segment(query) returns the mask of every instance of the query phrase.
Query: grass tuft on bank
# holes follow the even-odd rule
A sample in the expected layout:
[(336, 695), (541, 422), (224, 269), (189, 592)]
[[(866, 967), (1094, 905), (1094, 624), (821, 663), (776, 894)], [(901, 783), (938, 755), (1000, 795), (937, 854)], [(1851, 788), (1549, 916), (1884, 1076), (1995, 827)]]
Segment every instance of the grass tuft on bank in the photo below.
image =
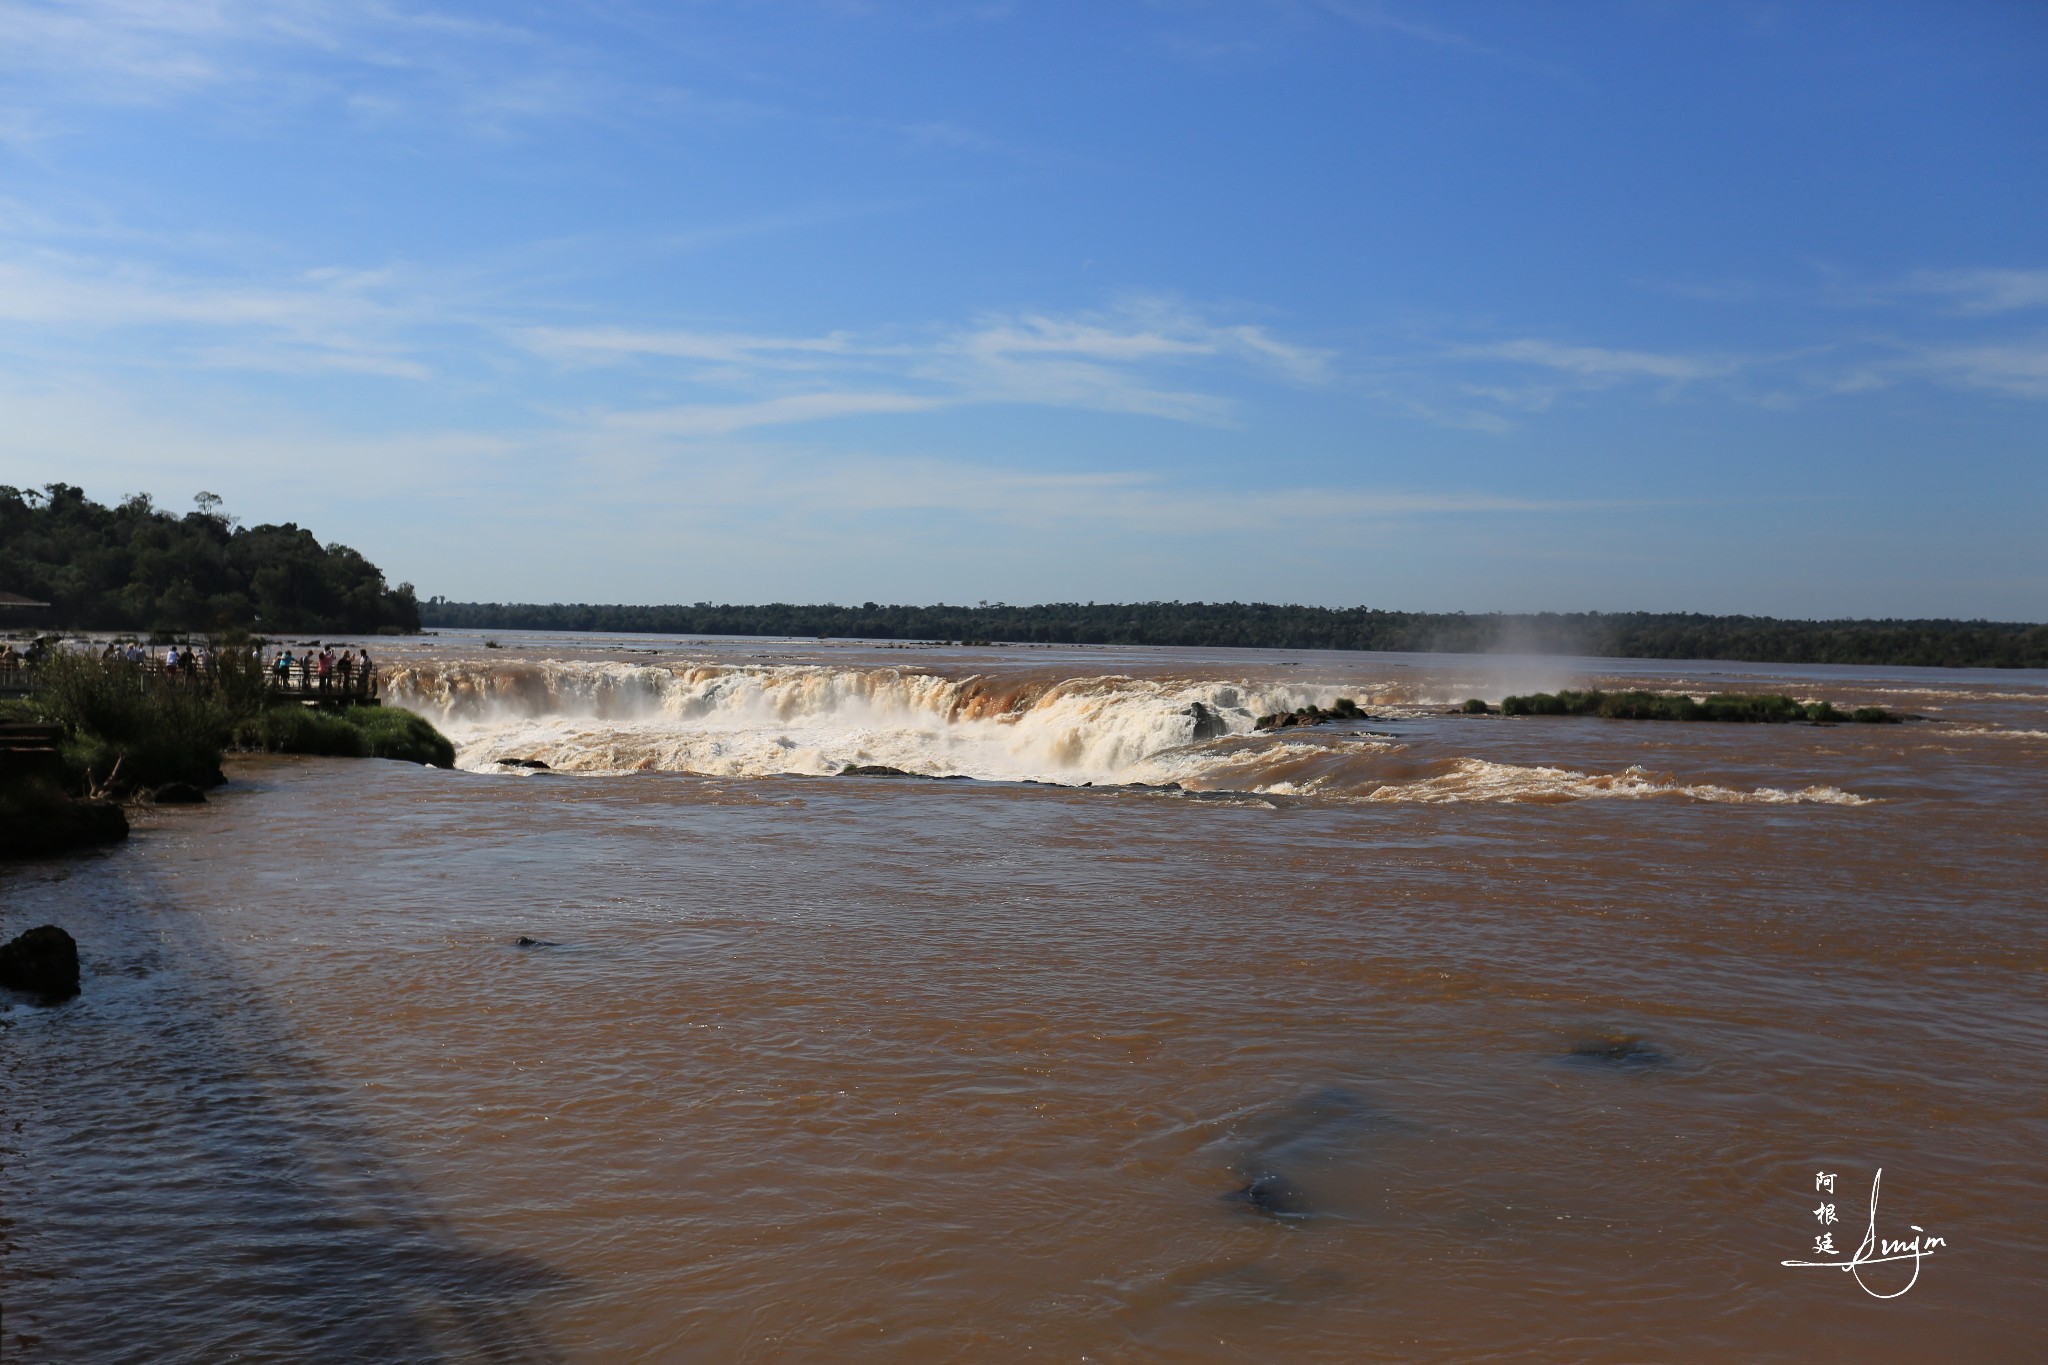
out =
[(236, 728), (232, 737), (234, 747), (245, 750), (327, 756), (388, 758), (442, 768), (454, 767), (455, 746), (426, 719), (405, 709), (377, 706), (358, 706), (329, 711), (288, 704), (274, 706)]

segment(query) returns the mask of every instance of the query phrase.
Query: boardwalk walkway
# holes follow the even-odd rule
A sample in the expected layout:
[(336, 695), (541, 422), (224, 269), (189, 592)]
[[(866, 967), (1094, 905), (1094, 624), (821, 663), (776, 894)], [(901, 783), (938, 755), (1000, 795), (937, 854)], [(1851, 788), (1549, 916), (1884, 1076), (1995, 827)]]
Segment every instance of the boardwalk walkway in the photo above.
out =
[(23, 776), (55, 773), (60, 768), (59, 745), (62, 731), (59, 726), (21, 723), (0, 723), (0, 776)]

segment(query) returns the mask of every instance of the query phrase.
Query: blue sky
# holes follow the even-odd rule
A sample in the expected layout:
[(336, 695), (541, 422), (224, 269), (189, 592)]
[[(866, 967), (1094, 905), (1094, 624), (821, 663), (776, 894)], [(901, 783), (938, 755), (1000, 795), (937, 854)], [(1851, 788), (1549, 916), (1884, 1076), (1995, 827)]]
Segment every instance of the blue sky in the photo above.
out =
[(2048, 7), (2037, 4), (1369, 3), (1365, 0), (1153, 0), (1149, 3), (330, 3), (326, 0), (0, 0), (0, 483), (77, 482), (104, 499), (144, 490), (175, 507), (207, 488), (247, 521), (299, 520), (432, 593), (463, 599), (689, 601), (1260, 599), (1432, 609), (1633, 609), (2048, 619)]

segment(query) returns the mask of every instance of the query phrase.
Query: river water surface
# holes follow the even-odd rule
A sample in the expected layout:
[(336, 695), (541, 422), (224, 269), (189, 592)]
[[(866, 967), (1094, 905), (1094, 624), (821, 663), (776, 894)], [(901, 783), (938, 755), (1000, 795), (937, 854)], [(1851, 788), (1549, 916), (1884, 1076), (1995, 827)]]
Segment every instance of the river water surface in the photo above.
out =
[[(390, 699), (429, 714), (460, 746), (459, 771), (389, 762), (247, 758), (205, 807), (145, 811), (125, 848), (0, 871), (0, 930), (57, 922), (80, 939), (88, 980), (79, 1000), (51, 1009), (15, 999), (0, 1014), (6, 1360), (115, 1361), (1813, 1361), (2042, 1359), (2048, 1221), (2048, 675), (1462, 657), (1087, 649), (889, 649), (771, 641), (446, 636), (382, 648)], [(1445, 715), (1448, 703), (1595, 682), (1705, 692), (1789, 691), (1923, 718), (1892, 725), (1758, 726)], [(1785, 1266), (1848, 1257), (1884, 1170), (1876, 1230), (1885, 1239), (1941, 1236), (1901, 1297), (1880, 1300), (1834, 1269)], [(1254, 733), (1260, 714), (1354, 698), (1370, 720)], [(1862, 1267), (1879, 1294), (1907, 1285), (1912, 1261)], [(837, 776), (846, 764), (887, 765), (922, 777)]]

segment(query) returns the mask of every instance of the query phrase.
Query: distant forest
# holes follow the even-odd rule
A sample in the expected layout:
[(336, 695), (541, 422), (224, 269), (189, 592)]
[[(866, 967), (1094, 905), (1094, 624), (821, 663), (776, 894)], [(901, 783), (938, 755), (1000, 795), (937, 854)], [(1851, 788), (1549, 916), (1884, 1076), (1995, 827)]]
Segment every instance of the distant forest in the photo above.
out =
[(455, 603), (435, 598), (421, 605), (421, 621), (428, 627), (924, 640), (1477, 653), (1515, 652), (1613, 657), (1952, 667), (2048, 667), (2048, 625), (1944, 620), (1800, 620), (1674, 613), (1446, 614), (1241, 603), (1171, 602), (953, 606), (712, 605), (662, 606)]
[[(145, 493), (109, 507), (93, 502), (77, 487), (53, 483), (38, 491), (0, 485), (0, 591), (52, 604), (36, 621), (69, 628), (206, 634), (227, 630), (359, 633), (411, 633), (421, 626), (412, 585), (389, 588), (380, 570), (356, 551), (340, 543), (322, 546), (313, 533), (292, 523), (245, 527), (221, 511), (221, 499), (209, 493), (197, 495), (195, 511), (179, 515), (157, 507)], [(0, 612), (0, 627), (12, 623), (20, 608)]]

